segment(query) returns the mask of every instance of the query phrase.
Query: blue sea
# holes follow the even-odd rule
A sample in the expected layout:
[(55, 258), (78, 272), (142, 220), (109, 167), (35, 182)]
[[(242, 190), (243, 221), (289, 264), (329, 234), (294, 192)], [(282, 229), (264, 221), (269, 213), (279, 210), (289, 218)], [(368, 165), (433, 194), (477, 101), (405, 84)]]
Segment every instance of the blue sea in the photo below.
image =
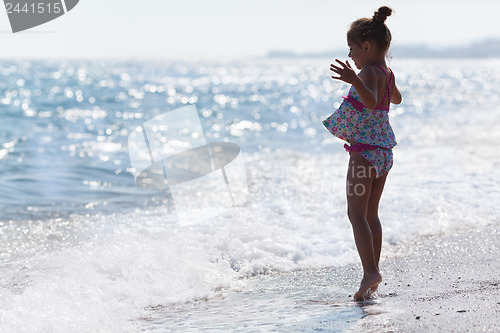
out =
[[(291, 58), (283, 59), (249, 59), (225, 62), (137, 61), (1, 61), (0, 74), (0, 332), (65, 332), (190, 331), (312, 331), (307, 322), (320, 315), (345, 324), (363, 316), (362, 311), (347, 300), (358, 285), (361, 274), (350, 225), (346, 217), (345, 179), (348, 156), (341, 141), (332, 136), (320, 123), (337, 108), (350, 87), (330, 78), (329, 59)], [(394, 151), (395, 160), (381, 203), (385, 248), (393, 248), (422, 236), (453, 233), (458, 229), (499, 223), (498, 206), (500, 199), (500, 60), (396, 59), (390, 63), (405, 101), (391, 109), (390, 118), (399, 144)], [(186, 225), (172, 212), (170, 191), (145, 189), (136, 185), (127, 142), (134, 129), (155, 117), (186, 106), (195, 105), (207, 142), (233, 142), (241, 148), (248, 188), (246, 199), (218, 215)], [(316, 270), (328, 270), (329, 279), (318, 281)], [(325, 296), (335, 307), (321, 305)], [(296, 306), (307, 294), (311, 301)]]

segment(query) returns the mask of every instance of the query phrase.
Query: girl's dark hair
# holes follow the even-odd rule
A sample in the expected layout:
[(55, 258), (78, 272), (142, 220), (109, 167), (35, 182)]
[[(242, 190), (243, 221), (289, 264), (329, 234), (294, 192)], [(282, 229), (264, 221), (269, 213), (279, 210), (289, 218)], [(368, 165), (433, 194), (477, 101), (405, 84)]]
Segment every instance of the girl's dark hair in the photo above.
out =
[(385, 23), (386, 18), (391, 15), (392, 9), (386, 6), (382, 6), (375, 12), (372, 18), (362, 18), (357, 20), (352, 23), (348, 32), (347, 33), (347, 38), (359, 45), (360, 45), (366, 41), (374, 41), (379, 48), (383, 51), (388, 51), (392, 37), (390, 31)]

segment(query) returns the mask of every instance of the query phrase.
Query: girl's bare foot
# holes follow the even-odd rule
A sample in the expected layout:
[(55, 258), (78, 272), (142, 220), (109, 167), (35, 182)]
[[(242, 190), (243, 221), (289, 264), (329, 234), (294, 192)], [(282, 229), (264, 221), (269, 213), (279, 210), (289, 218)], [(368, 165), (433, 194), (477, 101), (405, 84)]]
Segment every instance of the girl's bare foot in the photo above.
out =
[(364, 300), (367, 300), (374, 299), (376, 294), (370, 289), (369, 288), (363, 296)]
[(374, 285), (375, 286), (370, 287), (371, 292), (375, 292), (379, 289), (378, 288), (380, 282)]
[[(370, 287), (369, 291), (370, 289), (372, 293), (375, 293), (378, 289), (378, 287), (380, 283), (379, 281), (378, 283), (371, 287)], [(377, 263), (377, 265), (377, 271), (379, 268)]]
[(382, 280), (382, 277), (379, 272), (376, 272), (372, 274), (364, 277), (361, 282), (358, 292), (355, 293), (354, 298), (355, 301), (363, 301), (365, 293), (371, 288), (378, 285)]

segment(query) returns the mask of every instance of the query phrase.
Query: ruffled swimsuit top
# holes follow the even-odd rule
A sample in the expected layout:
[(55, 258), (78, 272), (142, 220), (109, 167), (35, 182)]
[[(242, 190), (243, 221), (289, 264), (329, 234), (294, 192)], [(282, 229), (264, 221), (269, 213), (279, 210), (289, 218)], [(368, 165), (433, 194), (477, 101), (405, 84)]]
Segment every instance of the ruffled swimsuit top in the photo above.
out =
[(397, 144), (394, 132), (389, 122), (390, 86), (393, 79), (393, 72), (389, 77), (383, 67), (375, 65), (384, 71), (387, 81), (387, 90), (381, 103), (373, 109), (369, 109), (362, 103), (361, 99), (352, 85), (348, 94), (338, 109), (329, 117), (323, 121), (324, 126), (335, 136), (348, 142), (351, 140), (361, 143), (377, 146), (384, 148), (393, 148)]

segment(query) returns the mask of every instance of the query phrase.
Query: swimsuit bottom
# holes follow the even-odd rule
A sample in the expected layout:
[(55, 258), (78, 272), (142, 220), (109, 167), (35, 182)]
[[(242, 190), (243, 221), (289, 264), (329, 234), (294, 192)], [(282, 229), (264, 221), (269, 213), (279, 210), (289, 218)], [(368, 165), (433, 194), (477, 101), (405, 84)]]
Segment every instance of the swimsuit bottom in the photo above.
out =
[(385, 148), (378, 146), (361, 143), (357, 143), (351, 146), (345, 144), (344, 147), (349, 154), (353, 151), (357, 152), (369, 162), (374, 168), (376, 172), (376, 179), (388, 173), (392, 167), (393, 163), (393, 153), (391, 148)]

